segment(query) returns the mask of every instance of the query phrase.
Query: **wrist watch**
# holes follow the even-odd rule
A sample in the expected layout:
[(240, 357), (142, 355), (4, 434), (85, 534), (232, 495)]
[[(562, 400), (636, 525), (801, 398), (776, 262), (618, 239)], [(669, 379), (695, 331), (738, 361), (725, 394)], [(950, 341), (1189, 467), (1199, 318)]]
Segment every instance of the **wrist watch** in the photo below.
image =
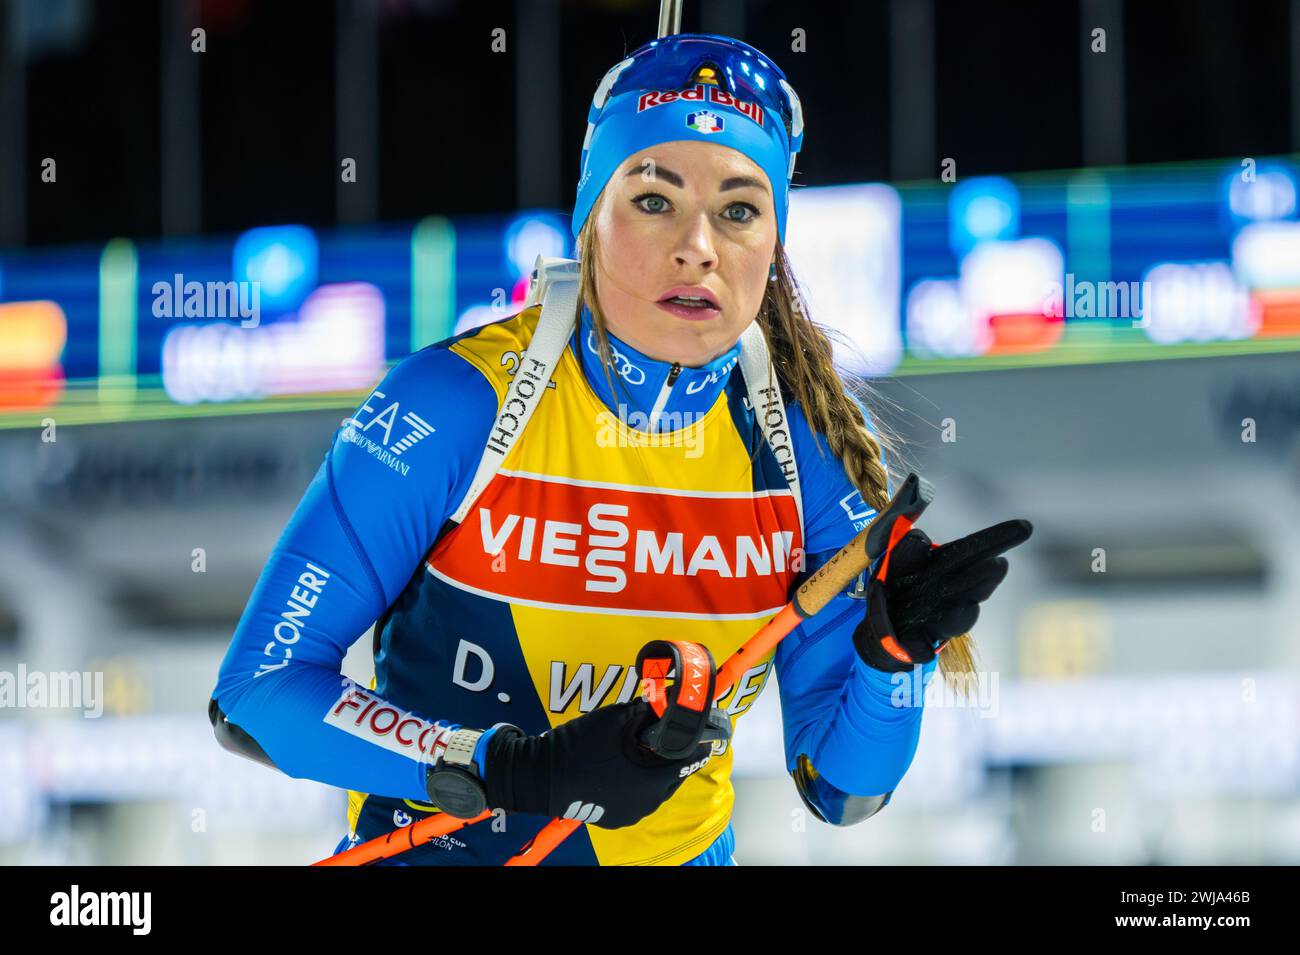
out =
[(478, 741), (485, 731), (460, 727), (451, 733), (443, 754), (427, 771), (426, 781), (430, 802), (444, 812), (459, 818), (472, 818), (482, 813), (487, 807), (486, 788), (473, 757)]

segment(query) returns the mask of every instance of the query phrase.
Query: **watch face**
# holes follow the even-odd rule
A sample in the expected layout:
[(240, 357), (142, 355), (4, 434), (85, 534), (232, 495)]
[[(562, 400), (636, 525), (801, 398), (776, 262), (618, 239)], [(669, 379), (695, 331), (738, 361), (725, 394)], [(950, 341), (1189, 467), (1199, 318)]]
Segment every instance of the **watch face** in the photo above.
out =
[(482, 784), (465, 772), (454, 769), (442, 768), (431, 772), (427, 778), (428, 789), (431, 802), (444, 812), (459, 818), (473, 818), (486, 810), (486, 796)]

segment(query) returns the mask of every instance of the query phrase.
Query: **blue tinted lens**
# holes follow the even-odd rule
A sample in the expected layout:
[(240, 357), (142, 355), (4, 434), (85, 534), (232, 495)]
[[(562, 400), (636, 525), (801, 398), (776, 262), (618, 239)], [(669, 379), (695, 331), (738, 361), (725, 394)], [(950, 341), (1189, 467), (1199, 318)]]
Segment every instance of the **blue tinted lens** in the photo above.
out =
[(786, 78), (780, 69), (757, 50), (729, 38), (706, 35), (684, 34), (653, 41), (632, 54), (633, 63), (621, 72), (611, 91), (611, 96), (638, 89), (680, 90), (695, 82), (698, 69), (707, 65), (715, 66), (719, 86), (742, 99), (756, 101), (767, 110), (781, 117), (788, 134), (793, 124), (791, 104), (779, 81)]

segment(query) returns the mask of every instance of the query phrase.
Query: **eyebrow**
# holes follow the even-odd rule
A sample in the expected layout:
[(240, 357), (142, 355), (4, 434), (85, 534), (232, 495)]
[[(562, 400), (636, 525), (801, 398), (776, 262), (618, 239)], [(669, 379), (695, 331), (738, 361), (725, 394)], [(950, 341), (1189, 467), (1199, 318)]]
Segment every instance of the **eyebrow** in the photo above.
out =
[[(736, 189), (751, 187), (767, 192), (767, 185), (760, 180), (749, 176), (739, 176), (726, 179), (720, 184), (719, 191), (723, 192)], [(661, 166), (656, 166), (654, 170), (654, 178), (661, 179), (678, 188), (685, 188), (684, 179), (678, 174)], [(625, 178), (642, 174), (643, 166), (638, 166), (627, 172)]]

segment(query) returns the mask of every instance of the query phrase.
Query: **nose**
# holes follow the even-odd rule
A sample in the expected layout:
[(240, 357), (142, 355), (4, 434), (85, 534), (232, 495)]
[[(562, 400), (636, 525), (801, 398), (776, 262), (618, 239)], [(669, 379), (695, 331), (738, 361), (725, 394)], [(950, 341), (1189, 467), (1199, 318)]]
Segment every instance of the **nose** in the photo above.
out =
[(680, 266), (710, 270), (717, 266), (717, 255), (713, 231), (707, 212), (702, 210), (699, 214), (687, 218), (674, 255), (676, 264)]

